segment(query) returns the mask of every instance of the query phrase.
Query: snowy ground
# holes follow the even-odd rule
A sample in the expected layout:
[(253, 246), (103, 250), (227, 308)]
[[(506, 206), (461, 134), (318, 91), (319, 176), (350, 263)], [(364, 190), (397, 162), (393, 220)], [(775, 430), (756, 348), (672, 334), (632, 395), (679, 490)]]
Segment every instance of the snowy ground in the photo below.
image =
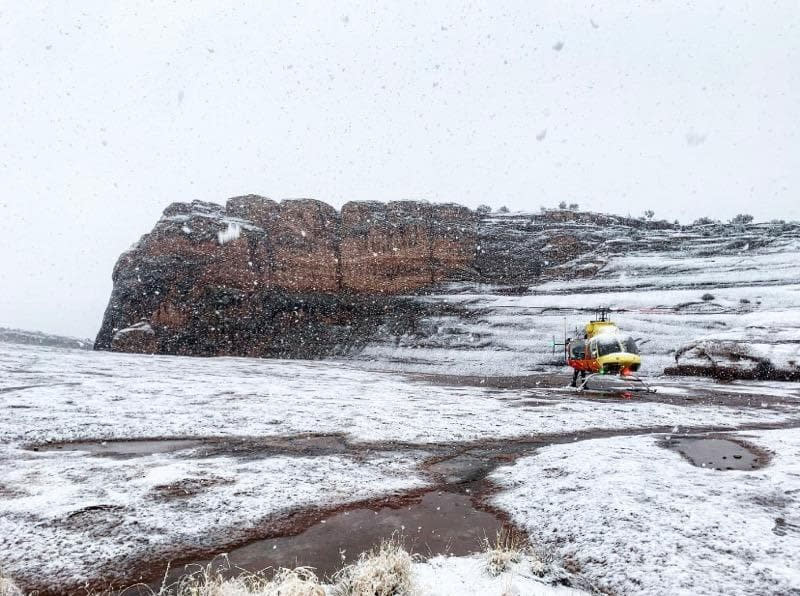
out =
[(658, 446), (658, 437), (646, 436), (591, 440), (580, 444), (551, 446), (496, 471), (493, 478), (506, 489), (493, 501), (529, 531), (576, 561), (600, 586), (622, 594), (800, 594), (800, 428), (735, 434), (775, 454), (770, 465), (762, 470), (721, 472), (692, 466), (677, 453)]
[[(143, 557), (172, 558), (189, 549), (225, 544), (296, 509), (337, 505), (382, 495), (403, 493), (434, 482), (419, 465), (441, 446), (547, 435), (578, 439), (576, 433), (593, 429), (627, 434), (654, 428), (710, 427), (735, 429), (741, 426), (787, 424), (800, 419), (795, 385), (738, 384), (736, 389), (754, 394), (754, 407), (629, 401), (596, 401), (561, 390), (536, 388), (507, 390), (435, 384), (395, 373), (368, 372), (344, 363), (141, 356), (0, 344), (0, 564), (6, 573), (25, 582), (43, 580), (56, 587), (124, 571)], [(537, 519), (522, 506), (533, 501), (528, 490), (568, 497), (585, 489), (587, 511), (600, 504), (589, 496), (605, 474), (626, 474), (624, 463), (666, 467), (658, 496), (638, 501), (641, 516), (656, 516), (662, 524), (682, 524), (685, 510), (664, 505), (687, 496), (690, 485), (677, 480), (709, 473), (689, 467), (676, 454), (647, 446), (653, 438), (607, 439), (638, 446), (620, 453), (642, 453), (640, 458), (605, 461), (595, 441), (550, 448), (497, 474), (511, 488), (497, 500), (526, 526), (563, 528), (565, 538), (578, 533), (577, 520), (557, 522), (558, 506), (552, 508), (553, 519)], [(779, 485), (789, 497), (800, 488), (796, 469), (780, 463), (745, 475), (741, 484), (730, 475), (697, 484), (712, 495), (715, 508), (736, 508), (742, 490)], [(208, 439), (262, 439), (307, 433), (336, 433), (352, 448), (314, 454), (291, 453), (272, 448), (244, 452), (208, 450)], [(625, 572), (608, 554), (608, 569), (597, 563), (593, 543), (575, 543), (574, 558), (581, 561), (594, 582), (613, 572), (608, 584), (646, 589), (653, 562), (643, 557), (640, 567)], [(32, 450), (50, 441), (145, 439), (185, 439), (166, 448), (134, 449), (120, 457), (100, 456), (73, 449)], [(574, 467), (569, 479), (534, 472), (537, 462), (562, 448)], [(790, 432), (757, 434), (775, 452), (797, 449)], [(683, 558), (667, 562), (660, 580), (679, 589)], [(752, 551), (718, 549), (719, 564), (748, 561)], [(775, 566), (791, 566), (797, 554), (788, 546), (772, 553)], [(739, 519), (717, 516), (720, 537), (734, 533)], [(467, 559), (447, 562), (457, 576), (469, 567)], [(781, 403), (760, 403), (759, 395), (781, 395)], [(693, 380), (695, 390), (712, 391), (709, 382)], [(661, 389), (678, 394), (683, 388), (665, 381)], [(630, 536), (619, 523), (618, 548)], [(788, 572), (781, 586), (797, 586)], [(724, 482), (732, 483), (730, 490), (713, 491)], [(478, 585), (484, 580), (476, 576), (464, 581)], [(767, 550), (773, 533), (759, 543)], [(610, 494), (625, 504), (629, 496)], [(717, 550), (697, 550), (712, 558)]]
[[(761, 422), (779, 422), (792, 418), (794, 414), (770, 409), (695, 407), (688, 408), (668, 404), (620, 402), (599, 410), (590, 399), (582, 399), (565, 392), (567, 399), (551, 400), (542, 408), (540, 399), (553, 391), (534, 389), (498, 393), (477, 387), (453, 387), (423, 383), (398, 374), (369, 372), (341, 363), (217, 358), (210, 359), (89, 352), (15, 346), (9, 349), (0, 343), (4, 418), (0, 419), (0, 440), (12, 445), (46, 441), (63, 441), (83, 439), (220, 436), (271, 436), (307, 433), (345, 433), (356, 442), (395, 441), (417, 444), (574, 432), (587, 429), (631, 429), (652, 426), (731, 426)], [(531, 408), (520, 408), (519, 399), (531, 400)], [(566, 386), (570, 378), (567, 369), (561, 371)]]
[(485, 572), (486, 562), (484, 555), (475, 555), (464, 557), (450, 557), (440, 556), (415, 564), (413, 569), (416, 583), (422, 594), (430, 596), (581, 596), (590, 593), (581, 590), (559, 586), (545, 585), (531, 570), (530, 560), (524, 559), (516, 564), (512, 564), (508, 571), (493, 577)]

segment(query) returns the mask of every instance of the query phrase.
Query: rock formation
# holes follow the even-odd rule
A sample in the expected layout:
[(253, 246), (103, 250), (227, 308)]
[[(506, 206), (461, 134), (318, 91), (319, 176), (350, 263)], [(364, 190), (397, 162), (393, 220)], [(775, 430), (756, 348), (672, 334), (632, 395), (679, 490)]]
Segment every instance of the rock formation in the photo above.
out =
[[(433, 366), (472, 366), (476, 373), (506, 361), (512, 372), (528, 369), (533, 363), (560, 363), (549, 344), (563, 333), (565, 315), (582, 321), (591, 308), (604, 306), (625, 311), (624, 327), (641, 338), (647, 354), (645, 366), (672, 367), (670, 372), (765, 378), (798, 378), (797, 340), (792, 331), (776, 332), (787, 319), (780, 309), (791, 310), (797, 274), (800, 224), (743, 224), (704, 223), (688, 226), (562, 209), (532, 213), (475, 213), (462, 206), (409, 201), (346, 203), (339, 212), (325, 203), (308, 199), (276, 201), (250, 195), (228, 199), (226, 206), (200, 202), (171, 204), (152, 230), (118, 260), (113, 273), (114, 288), (94, 348), (130, 352), (215, 356), (222, 355), (314, 358), (342, 354), (423, 369)], [(766, 325), (752, 317), (781, 320), (781, 325)]]
[(800, 381), (800, 314), (794, 311), (783, 311), (778, 316), (756, 312), (739, 315), (736, 327), (717, 331), (683, 344), (675, 353), (676, 366), (665, 369), (670, 374), (701, 375), (725, 380), (738, 379), (752, 379), (790, 381)]
[(42, 333), (43, 332), (6, 328), (0, 327), (0, 342), (15, 344), (24, 344), (42, 346), (49, 346), (63, 348), (89, 350), (92, 346), (92, 341), (88, 339)]
[[(471, 275), (477, 236), (477, 217), (469, 209), (456, 205), (435, 205), (413, 201), (348, 203), (339, 212), (324, 203), (308, 199), (276, 201), (251, 195), (229, 199), (225, 207), (211, 203), (174, 203), (167, 208), (153, 230), (119, 258), (113, 273), (114, 289), (95, 345), (96, 349), (199, 355), (293, 356), (312, 357), (353, 346), (372, 329), (389, 324), (412, 325), (419, 306), (396, 296), (412, 293), (434, 283)], [(392, 311), (391, 321), (386, 321), (385, 312)]]

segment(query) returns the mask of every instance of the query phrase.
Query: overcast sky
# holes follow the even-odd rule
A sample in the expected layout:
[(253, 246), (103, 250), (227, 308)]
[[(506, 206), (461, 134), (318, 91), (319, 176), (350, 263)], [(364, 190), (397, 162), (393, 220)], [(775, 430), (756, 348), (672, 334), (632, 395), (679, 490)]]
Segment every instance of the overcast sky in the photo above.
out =
[(231, 196), (253, 192), (274, 198), (313, 197), (339, 206), (349, 200), (427, 199), (535, 210), (566, 200), (590, 209), (637, 215), (652, 208), (657, 216), (689, 222), (702, 215), (725, 219), (746, 211), (761, 219), (800, 219), (800, 2), (790, 1), (611, 2), (543, 1), (451, 3), (332, 3), (244, 2), (228, 3), (82, 1), (78, 2), (9, 2), (0, 7), (0, 294), (0, 325), (94, 337), (111, 290), (111, 271), (118, 254), (151, 228), (167, 203), (197, 199), (221, 202)]

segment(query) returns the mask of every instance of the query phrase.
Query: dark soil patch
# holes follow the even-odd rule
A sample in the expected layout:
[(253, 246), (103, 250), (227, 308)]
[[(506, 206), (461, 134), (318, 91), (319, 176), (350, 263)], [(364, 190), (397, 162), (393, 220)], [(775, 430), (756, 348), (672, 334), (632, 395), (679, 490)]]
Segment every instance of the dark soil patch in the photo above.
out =
[[(577, 399), (590, 399), (594, 401), (629, 401), (631, 398), (588, 390), (578, 393), (568, 387), (571, 377), (571, 371), (563, 374), (544, 373), (512, 376), (469, 376), (433, 374), (420, 374), (408, 375), (415, 381), (436, 385), (482, 387), (492, 390), (531, 390), (527, 397), (534, 397), (542, 402), (563, 400), (568, 398)], [(714, 387), (715, 391), (705, 388), (697, 381), (688, 381), (687, 393), (659, 392), (654, 393), (632, 392), (634, 401), (688, 406), (697, 405), (717, 405), (741, 407), (750, 407), (797, 406), (798, 400), (779, 396), (718, 390), (725, 385)], [(656, 385), (660, 382), (658, 377), (644, 378), (649, 385)]]
[(723, 381), (738, 380), (763, 380), (789, 382), (800, 382), (800, 371), (792, 371), (777, 369), (765, 364), (749, 369), (721, 366), (678, 365), (666, 368), (664, 374), (678, 376), (699, 376), (708, 377)]
[[(42, 384), (28, 385), (18, 386), (4, 387), (0, 387), (0, 393), (5, 393), (19, 391), (27, 389), (38, 388), (42, 387), (65, 386), (76, 386), (82, 384), (79, 382), (62, 382), (58, 383)], [(29, 372), (28, 370), (23, 372)]]
[(16, 488), (12, 488), (8, 486), (2, 482), (0, 482), (0, 498), (15, 498), (23, 496), (28, 494), (21, 490)]
[(537, 374), (513, 376), (452, 375), (417, 373), (409, 376), (413, 379), (436, 385), (482, 387), (504, 389), (535, 389), (560, 388), (569, 383), (569, 378), (561, 379), (551, 374)]
[(105, 504), (86, 507), (69, 514), (57, 522), (60, 526), (73, 531), (81, 531), (93, 536), (107, 536), (118, 526), (124, 522), (125, 508), (121, 506)]
[(231, 483), (231, 480), (218, 477), (201, 477), (199, 478), (186, 478), (173, 483), (163, 485), (159, 485), (152, 488), (151, 493), (153, 497), (158, 500), (166, 500), (192, 497), (212, 487)]

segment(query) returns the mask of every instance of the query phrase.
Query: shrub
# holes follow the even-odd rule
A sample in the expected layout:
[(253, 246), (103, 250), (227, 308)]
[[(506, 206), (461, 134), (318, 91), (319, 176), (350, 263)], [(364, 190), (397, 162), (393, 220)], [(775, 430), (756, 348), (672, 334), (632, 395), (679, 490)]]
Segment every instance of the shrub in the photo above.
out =
[(715, 296), (709, 293), (706, 293), (702, 295), (701, 298), (703, 301), (711, 301), (715, 299)]
[(528, 545), (525, 537), (519, 533), (513, 530), (509, 530), (504, 528), (497, 532), (494, 542), (490, 542), (487, 538), (484, 538), (484, 547), (486, 555), (486, 570), (492, 576), (496, 576), (508, 570), (513, 563), (518, 563), (522, 560), (524, 552)]
[(490, 213), (491, 213), (492, 209), (489, 205), (482, 204), (477, 207), (476, 212), (480, 215), (484, 215)]
[(271, 579), (264, 572), (254, 573), (243, 572), (233, 578), (227, 579), (223, 576), (223, 572), (232, 570), (226, 556), (224, 562), (221, 566), (213, 561), (207, 565), (187, 574), (171, 585), (163, 585), (157, 593), (151, 591), (152, 596), (325, 596), (325, 589), (311, 568), (303, 567), (292, 569), (280, 568)]
[(730, 220), (730, 223), (735, 224), (745, 224), (749, 223), (753, 221), (753, 216), (749, 214), (739, 214)]
[(0, 596), (23, 596), (23, 593), (10, 578), (7, 578), (0, 570)]
[(333, 590), (333, 596), (405, 596), (413, 593), (412, 572), (413, 558), (403, 547), (398, 538), (394, 537), (366, 553), (362, 553), (357, 562), (342, 569), (333, 577), (335, 584)]
[(559, 208), (559, 209), (563, 210), (567, 209), (567, 205), (566, 201), (561, 201), (558, 206)]

